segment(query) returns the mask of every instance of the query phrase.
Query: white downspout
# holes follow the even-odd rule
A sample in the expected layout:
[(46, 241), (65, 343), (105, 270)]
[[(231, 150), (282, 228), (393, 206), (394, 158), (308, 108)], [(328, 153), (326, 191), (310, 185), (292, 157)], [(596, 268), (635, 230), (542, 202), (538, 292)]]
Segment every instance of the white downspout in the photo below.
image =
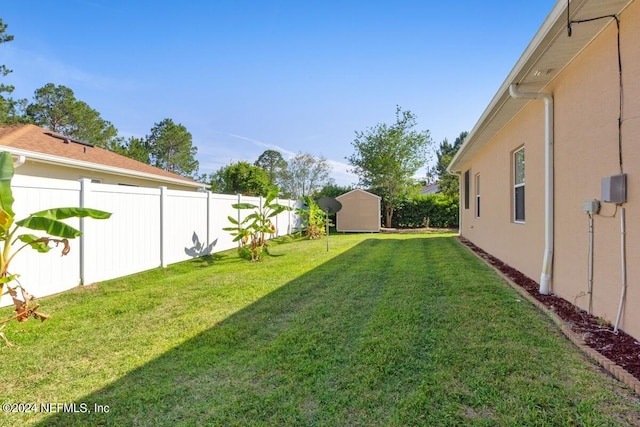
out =
[(462, 237), (462, 227), (463, 221), (462, 217), (463, 213), (463, 209), (462, 205), (463, 201), (462, 188), (463, 183), (461, 182), (462, 180), (462, 173), (455, 173), (458, 179), (459, 188), (458, 191), (459, 200), (458, 215), (459, 220), (457, 221), (459, 222), (458, 227), (458, 235)]
[(553, 161), (554, 125), (553, 98), (551, 94), (545, 93), (526, 93), (518, 91), (517, 84), (511, 84), (509, 88), (510, 94), (513, 98), (520, 99), (543, 99), (545, 106), (545, 198), (545, 209), (544, 213), (545, 225), (545, 244), (539, 292), (544, 295), (550, 294), (552, 275), (553, 248), (554, 230), (553, 206), (554, 198), (553, 190), (554, 186)]
[(25, 163), (26, 159), (27, 158), (23, 155), (19, 155), (18, 154), (17, 159), (15, 159), (13, 163), (14, 169), (19, 167), (23, 165)]

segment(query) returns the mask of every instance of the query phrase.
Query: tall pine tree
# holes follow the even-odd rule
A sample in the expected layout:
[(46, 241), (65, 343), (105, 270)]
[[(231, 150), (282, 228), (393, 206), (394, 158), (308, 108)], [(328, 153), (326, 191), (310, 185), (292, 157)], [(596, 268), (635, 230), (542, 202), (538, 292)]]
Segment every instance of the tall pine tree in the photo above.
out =
[(438, 186), (441, 192), (448, 195), (453, 196), (457, 195), (459, 187), (458, 177), (450, 174), (446, 170), (448, 166), (458, 150), (460, 148), (468, 134), (468, 132), (464, 131), (456, 138), (453, 144), (450, 144), (446, 138), (441, 143), (436, 153), (437, 157), (436, 170), (438, 177)]

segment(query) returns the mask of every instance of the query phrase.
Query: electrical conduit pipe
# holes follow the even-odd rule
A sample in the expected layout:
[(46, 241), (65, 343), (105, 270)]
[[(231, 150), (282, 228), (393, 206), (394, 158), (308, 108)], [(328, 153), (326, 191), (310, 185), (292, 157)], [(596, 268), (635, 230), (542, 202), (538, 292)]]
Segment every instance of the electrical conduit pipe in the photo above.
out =
[(550, 294), (552, 274), (554, 226), (553, 210), (553, 201), (554, 197), (553, 192), (554, 185), (553, 162), (554, 124), (553, 98), (551, 94), (545, 93), (532, 93), (520, 92), (517, 88), (517, 84), (513, 83), (509, 88), (510, 96), (516, 99), (538, 99), (544, 101), (545, 109), (545, 180), (544, 193), (545, 207), (544, 212), (545, 234), (545, 244), (540, 282), (539, 292), (544, 295)]
[(621, 270), (622, 284), (619, 308), (617, 313), (614, 330), (614, 333), (617, 333), (625, 300), (627, 284), (626, 252), (626, 230), (625, 209), (624, 207), (620, 209), (620, 218), (621, 240)]

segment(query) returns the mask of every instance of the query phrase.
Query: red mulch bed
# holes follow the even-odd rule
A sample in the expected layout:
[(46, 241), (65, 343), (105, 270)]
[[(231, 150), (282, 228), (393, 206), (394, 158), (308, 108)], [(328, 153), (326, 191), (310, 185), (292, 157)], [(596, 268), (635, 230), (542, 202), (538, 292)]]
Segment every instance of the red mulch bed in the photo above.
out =
[(565, 321), (574, 332), (583, 337), (586, 344), (624, 369), (640, 381), (640, 342), (619, 329), (616, 334), (611, 325), (604, 325), (594, 316), (558, 296), (540, 294), (538, 290), (538, 283), (492, 256), (460, 236), (460, 241), (496, 268)]

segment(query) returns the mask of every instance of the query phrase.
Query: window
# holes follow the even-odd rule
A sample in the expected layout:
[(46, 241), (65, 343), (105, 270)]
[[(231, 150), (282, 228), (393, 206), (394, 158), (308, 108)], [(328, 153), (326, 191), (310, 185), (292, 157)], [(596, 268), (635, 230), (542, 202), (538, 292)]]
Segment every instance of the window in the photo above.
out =
[(89, 179), (91, 183), (96, 184), (100, 184), (103, 182), (102, 179), (97, 178), (93, 178), (85, 176), (80, 176), (81, 179)]
[(476, 218), (480, 218), (480, 175), (476, 173), (475, 178), (475, 196), (476, 200), (475, 213)]
[(525, 152), (524, 147), (515, 151), (513, 155), (513, 170), (514, 194), (513, 198), (514, 202), (514, 221), (523, 223), (525, 220)]
[(469, 209), (470, 191), (470, 170), (467, 170), (464, 175), (464, 207), (465, 209)]

